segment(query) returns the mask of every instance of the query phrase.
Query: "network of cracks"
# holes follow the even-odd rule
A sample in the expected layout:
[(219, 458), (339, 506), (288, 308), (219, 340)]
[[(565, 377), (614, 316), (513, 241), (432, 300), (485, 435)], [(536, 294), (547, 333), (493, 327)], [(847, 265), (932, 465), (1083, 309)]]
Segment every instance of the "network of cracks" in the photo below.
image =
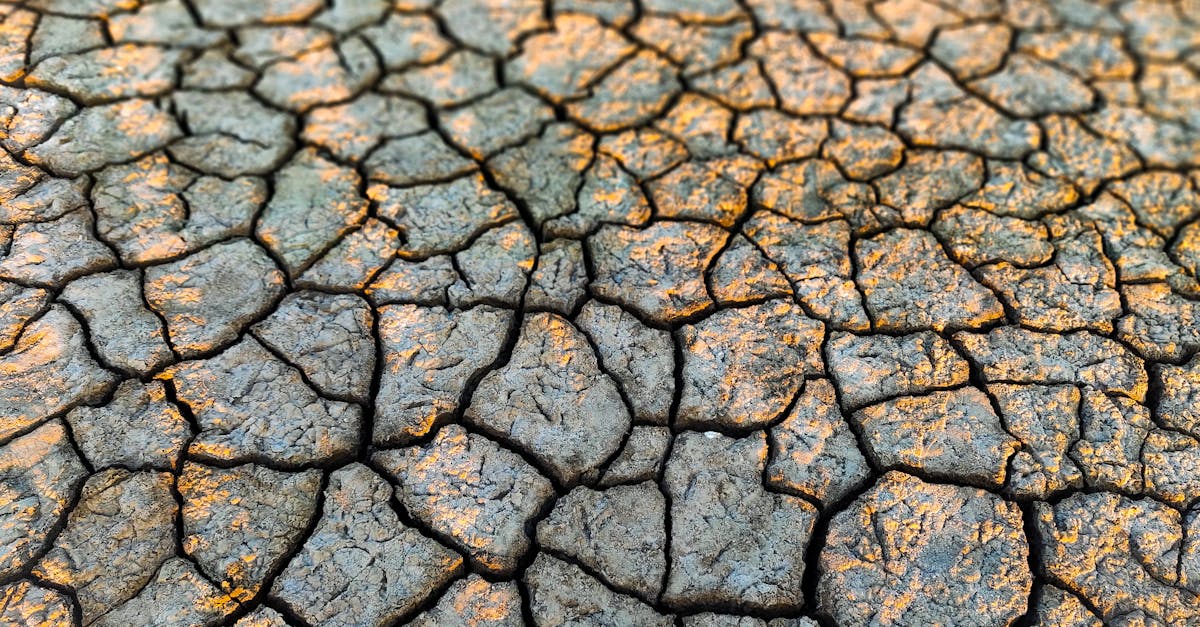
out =
[(0, 0), (0, 625), (325, 625), (1197, 625), (1200, 608), (1200, 6), (1183, 0)]

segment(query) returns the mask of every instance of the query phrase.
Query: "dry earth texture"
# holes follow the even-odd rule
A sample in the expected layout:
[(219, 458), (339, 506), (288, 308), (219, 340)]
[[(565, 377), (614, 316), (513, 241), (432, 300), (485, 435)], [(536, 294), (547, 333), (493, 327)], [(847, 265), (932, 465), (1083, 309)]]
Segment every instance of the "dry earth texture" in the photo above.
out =
[(562, 625), (791, 626), (1200, 625), (1200, 3), (1175, 0), (0, 0), (0, 624), (129, 626)]

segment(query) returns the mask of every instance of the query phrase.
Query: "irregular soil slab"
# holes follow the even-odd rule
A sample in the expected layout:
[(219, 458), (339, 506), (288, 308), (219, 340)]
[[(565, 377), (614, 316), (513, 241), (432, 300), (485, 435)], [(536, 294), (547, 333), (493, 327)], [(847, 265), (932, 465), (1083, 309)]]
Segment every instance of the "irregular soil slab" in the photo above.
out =
[[(663, 477), (671, 499), (671, 525), (670, 573), (662, 600), (670, 606), (678, 608), (743, 605), (763, 611), (786, 611), (798, 609), (804, 602), (802, 583), (806, 565), (803, 558), (817, 514), (816, 507), (801, 498), (769, 492), (761, 484), (767, 449), (764, 435), (735, 439), (713, 433), (688, 432), (677, 437)], [(732, 501), (725, 496), (737, 494)]]
[(787, 406), (803, 384), (803, 376), (821, 374), (824, 368), (820, 355), (825, 325), (805, 316), (801, 307), (782, 301), (771, 301), (760, 305), (718, 312), (696, 324), (683, 327), (679, 333), (683, 359), (682, 371), (683, 385), (677, 418), (681, 425), (693, 427), (716, 426), (737, 429), (761, 427), (775, 419)]
[(821, 575), (818, 586), (818, 606), (840, 623), (892, 625), (951, 622), (957, 625), (1004, 625), (1024, 613), (1031, 582), (1027, 559), (1029, 551), (1020, 508), (982, 490), (925, 482), (900, 472), (890, 472), (845, 510), (834, 515), (820, 559)]
[(941, 388), (954, 387), (966, 383), (969, 377), (969, 366), (946, 339), (930, 332), (899, 336), (859, 335), (835, 332), (831, 334), (825, 350), (830, 372), (841, 393), (841, 401), (849, 410), (898, 396), (920, 394)]
[(1019, 442), (1008, 434), (985, 394), (977, 389), (968, 387), (950, 391), (936, 391), (924, 396), (902, 397), (865, 408), (854, 413), (850, 418), (862, 433), (868, 451), (882, 467), (906, 469), (917, 474), (968, 483), (996, 487), (1004, 483), (1007, 460), (1019, 447)]
[(316, 470), (288, 473), (253, 465), (243, 465), (225, 469), (189, 463), (183, 467), (177, 485), (182, 500), (183, 546), (185, 552), (194, 558), (208, 578), (219, 585), (224, 592), (240, 602), (256, 595), (267, 576), (283, 565), (289, 553), (302, 536), (316, 512), (321, 473)]
[(49, 551), (33, 569), (35, 575), (48, 581), (74, 590), (85, 622), (90, 623), (133, 597), (152, 580), (165, 560), (172, 556), (177, 542), (175, 523), (178, 505), (172, 495), (173, 475), (162, 472), (133, 472), (115, 469), (92, 475), (82, 489), (78, 503), (69, 516), (65, 527)]
[(253, 327), (254, 333), (264, 344), (281, 353), (304, 372), (310, 382), (323, 394), (367, 403), (375, 360), (375, 348), (372, 334), (374, 315), (367, 302), (353, 295), (334, 295), (316, 292), (296, 292), (284, 298), (271, 316)]
[[(10, 353), (0, 357), (0, 412), (0, 439), (11, 438), (51, 415), (78, 404), (98, 401), (116, 381), (116, 376), (100, 367), (93, 359), (87, 350), (85, 333), (76, 319), (62, 307), (54, 306), (40, 318), (26, 326)], [(30, 398), (29, 390), (38, 390), (37, 394)]]
[(591, 568), (612, 586), (648, 600), (656, 599), (666, 567), (665, 498), (653, 482), (618, 486), (601, 491), (579, 486), (559, 500), (552, 512), (538, 524), (538, 541), (543, 548), (571, 558)]
[(459, 426), (451, 425), (442, 429), (428, 445), (376, 453), (372, 458), (397, 483), (397, 498), (410, 513), (469, 554), (474, 564), (492, 574), (502, 576), (510, 575), (531, 545), (525, 529), (555, 494), (551, 483), (515, 453), (504, 449), (480, 435), (469, 433)]
[(690, 222), (660, 222), (643, 230), (605, 225), (586, 242), (596, 271), (592, 288), (599, 297), (612, 299), (641, 315), (660, 322), (675, 322), (705, 311), (713, 306), (704, 286), (703, 273), (715, 257), (728, 235), (723, 229), (709, 224)]
[(871, 469), (850, 426), (843, 418), (839, 410), (834, 386), (826, 379), (806, 380), (804, 388), (785, 418), (768, 432), (772, 447), (765, 477), (768, 486), (791, 493), (804, 495), (824, 504), (836, 503), (867, 481), (871, 474)]
[(274, 581), (270, 595), (312, 625), (382, 624), (411, 612), (457, 574), (463, 566), (462, 557), (402, 523), (389, 503), (393, 490), (385, 481), (365, 466), (352, 464), (330, 474), (324, 497), (324, 510), (319, 521), (303, 546)]
[(277, 359), (258, 342), (248, 337), (214, 358), (184, 362), (165, 371), (160, 377), (171, 384), (178, 399), (190, 408), (200, 431), (189, 447), (190, 454), (211, 460), (250, 462), (261, 461), (294, 466), (310, 463), (325, 463), (346, 457), (354, 452), (360, 437), (361, 407), (320, 397), (306, 384), (297, 369)]
[(172, 346), (186, 358), (215, 350), (231, 343), (246, 326), (269, 311), (273, 304), (284, 293), (284, 275), (262, 249), (246, 238), (218, 244), (178, 261), (151, 268), (146, 272), (144, 289), (147, 302), (165, 320)]
[(602, 369), (585, 335), (568, 321), (552, 313), (527, 315), (509, 361), (505, 366), (486, 375), (480, 382), (465, 415), (467, 421), (494, 436), (510, 442), (537, 460), (561, 483), (570, 484), (591, 473), (617, 449), (632, 417), (614, 382)]
[(876, 237), (859, 241), (854, 251), (861, 268), (859, 284), (863, 291), (867, 308), (879, 330), (908, 332), (929, 329), (940, 331), (947, 328), (977, 328), (1001, 319), (1004, 314), (1002, 306), (993, 293), (973, 279), (967, 271), (950, 260), (933, 236), (926, 232), (907, 229), (897, 229)]
[(1043, 562), (1050, 575), (1097, 610), (1105, 621), (1127, 616), (1143, 617), (1146, 621), (1169, 625), (1184, 625), (1197, 620), (1197, 593), (1186, 577), (1197, 572), (1195, 513), (1189, 513), (1185, 519), (1177, 511), (1150, 500), (1135, 500), (1112, 494), (1074, 495), (1055, 505), (1037, 503), (1035, 523), (1039, 534), (1044, 540)]
[(668, 626), (673, 624), (673, 617), (659, 614), (650, 606), (632, 597), (616, 593), (577, 567), (542, 553), (536, 558), (527, 573), (530, 604), (535, 623), (548, 625), (583, 624)]
[(373, 441), (378, 445), (401, 443), (426, 435), (438, 421), (447, 419), (459, 411), (461, 398), (471, 381), (480, 377), (497, 359), (508, 335), (513, 315), (510, 311), (482, 306), (459, 312), (408, 305), (399, 305), (380, 308), (379, 332), (382, 349), (383, 365), (377, 397)]
[(635, 316), (615, 305), (607, 305), (591, 300), (580, 311), (574, 321), (594, 344), (602, 365), (621, 385), (638, 419), (663, 424), (667, 421), (675, 386), (673, 374), (675, 361), (672, 338), (669, 332), (645, 326)]
[(420, 615), (412, 624), (419, 627), (439, 627), (445, 625), (463, 625), (483, 627), (519, 627), (524, 624), (521, 612), (521, 594), (515, 583), (491, 583), (477, 575), (473, 575), (457, 582), (450, 587), (435, 607)]
[(66, 430), (60, 421), (47, 423), (28, 434), (13, 440), (0, 449), (0, 476), (4, 484), (3, 499), (9, 504), (0, 516), (0, 546), (5, 547), (0, 554), (0, 573), (9, 576), (19, 571), (38, 554), (55, 526), (63, 519), (69, 508), (74, 489), (85, 476), (84, 465), (71, 447)]

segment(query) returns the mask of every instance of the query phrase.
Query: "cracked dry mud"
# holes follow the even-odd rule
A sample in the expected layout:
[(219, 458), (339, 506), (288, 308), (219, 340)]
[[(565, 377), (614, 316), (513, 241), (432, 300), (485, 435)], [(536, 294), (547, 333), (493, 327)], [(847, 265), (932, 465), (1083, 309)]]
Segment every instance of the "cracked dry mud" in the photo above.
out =
[(1200, 625), (1200, 3), (1179, 0), (0, 0), (0, 626), (678, 625), (687, 627)]

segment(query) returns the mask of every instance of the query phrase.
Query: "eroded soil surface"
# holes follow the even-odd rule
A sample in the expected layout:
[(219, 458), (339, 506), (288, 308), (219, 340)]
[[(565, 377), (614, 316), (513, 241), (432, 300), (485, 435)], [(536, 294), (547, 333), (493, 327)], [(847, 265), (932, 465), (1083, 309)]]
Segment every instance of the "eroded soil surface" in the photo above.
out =
[(1200, 4), (1180, 0), (0, 0), (0, 624), (133, 626), (554, 625), (808, 626), (825, 625), (1200, 625)]

